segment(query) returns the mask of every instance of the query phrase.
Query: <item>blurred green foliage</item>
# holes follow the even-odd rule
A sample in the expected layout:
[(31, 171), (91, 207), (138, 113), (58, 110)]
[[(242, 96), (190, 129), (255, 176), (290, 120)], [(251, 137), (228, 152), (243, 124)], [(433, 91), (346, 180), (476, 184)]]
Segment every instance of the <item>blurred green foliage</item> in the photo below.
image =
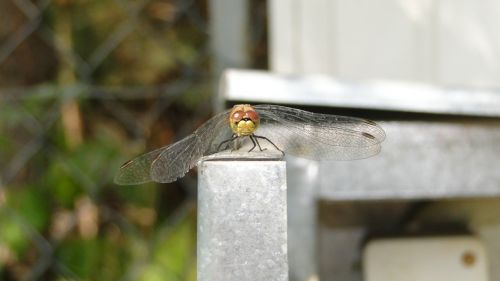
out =
[[(111, 180), (120, 164), (147, 149), (176, 140), (179, 129), (186, 131), (199, 124), (208, 116), (207, 101), (212, 91), (207, 53), (206, 1), (134, 0), (59, 0), (51, 2), (31, 1), (32, 6), (42, 10), (40, 20), (26, 16), (15, 1), (0, 2), (0, 18), (9, 25), (0, 25), (0, 47), (27, 24), (35, 24), (34, 32), (23, 40), (0, 65), (0, 280), (196, 280), (196, 210), (190, 203), (182, 182), (159, 188), (156, 184), (146, 184), (139, 187), (117, 187)], [(187, 85), (178, 92), (167, 93), (157, 90), (185, 80)], [(23, 89), (5, 97), (1, 90), (13, 88)], [(130, 89), (137, 89), (133, 99), (121, 98)]]
[[(111, 134), (107, 134), (101, 129), (97, 135), (87, 137), (83, 143), (72, 149), (67, 147), (61, 125), (56, 123), (44, 137), (44, 145), (39, 153), (35, 154), (8, 186), (5, 186), (0, 199), (0, 250), (7, 253), (4, 257), (0, 256), (0, 280), (21, 280), (23, 276), (11, 271), (15, 265), (23, 265), (27, 271), (46, 255), (36, 240), (42, 237), (54, 246), (54, 259), (80, 280), (119, 280), (134, 267), (138, 267), (137, 280), (194, 280), (196, 244), (195, 240), (196, 222), (194, 215), (187, 216), (167, 233), (161, 221), (157, 221), (157, 205), (162, 203), (156, 186), (151, 184), (138, 187), (116, 187), (111, 182), (114, 173), (126, 157), (135, 152), (127, 150), (126, 141), (119, 145)], [(7, 159), (13, 159), (19, 151), (14, 150), (20, 143), (12, 143), (12, 138), (4, 138), (0, 149)], [(89, 197), (90, 205), (97, 209), (97, 217), (90, 217), (91, 222), (85, 222), (85, 213), (90, 211), (79, 205), (78, 201)], [(57, 280), (56, 276), (61, 272), (58, 268), (52, 268), (44, 280)], [(15, 114), (6, 119), (15, 129), (16, 118)], [(96, 228), (96, 233), (85, 234), (85, 228)], [(61, 220), (60, 213), (69, 215), (69, 220)], [(137, 215), (133, 211), (141, 212), (148, 211), (149, 215)], [(115, 215), (110, 217), (109, 212)], [(149, 244), (150, 239), (154, 245)]]

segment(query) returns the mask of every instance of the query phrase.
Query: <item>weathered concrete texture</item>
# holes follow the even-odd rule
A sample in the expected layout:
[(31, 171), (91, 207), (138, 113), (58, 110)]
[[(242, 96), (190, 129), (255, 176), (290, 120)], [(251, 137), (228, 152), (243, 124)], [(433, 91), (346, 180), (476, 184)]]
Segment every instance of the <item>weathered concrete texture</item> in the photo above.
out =
[(233, 161), (225, 155), (220, 161), (215, 156), (200, 163), (199, 168), (198, 217), (198, 281), (215, 281), (278, 280), (288, 281), (287, 238), (287, 192), (285, 162), (272, 153), (267, 157), (262, 157), (263, 153), (258, 153), (259, 159), (251, 160), (253, 154), (247, 154), (241, 162), (237, 157)]

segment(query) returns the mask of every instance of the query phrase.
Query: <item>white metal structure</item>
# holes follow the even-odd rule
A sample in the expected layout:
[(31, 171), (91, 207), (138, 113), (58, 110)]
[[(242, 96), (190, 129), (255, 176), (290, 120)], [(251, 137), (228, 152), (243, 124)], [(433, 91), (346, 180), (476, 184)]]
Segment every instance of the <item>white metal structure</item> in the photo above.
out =
[(303, 74), (320, 73), (329, 74), (341, 79), (351, 80), (380, 79), (401, 80), (451, 86), (496, 88), (500, 85), (500, 2), (493, 0), (463, 1), (447, 0), (438, 1), (424, 0), (407, 1), (403, 0), (385, 0), (371, 1), (349, 0), (269, 0), (270, 46), (270, 67), (273, 72)]
[[(269, 73), (246, 71), (229, 72), (219, 89), (222, 102), (274, 103), (314, 106), (385, 110), (389, 112), (429, 114), (424, 120), (390, 121), (382, 124), (388, 134), (380, 156), (362, 161), (321, 164), (291, 161), (287, 168), (305, 171), (289, 173), (289, 251), (290, 280), (350, 280), (362, 280), (360, 269), (355, 267), (360, 261), (360, 246), (366, 229), (362, 223), (338, 227), (325, 227), (319, 219), (317, 201), (329, 201), (386, 199), (459, 198), (500, 195), (499, 152), (500, 58), (500, 2), (493, 0), (466, 1), (462, 0), (383, 0), (371, 1), (349, 0), (269, 0)], [(485, 243), (487, 255), (493, 265), (500, 263), (497, 252), (500, 223), (493, 220), (486, 223), (462, 211), (460, 219), (476, 221), (472, 229)], [(489, 266), (489, 277), (498, 278), (500, 271), (497, 266)], [(237, 36), (221, 29), (212, 31), (222, 36)], [(224, 64), (234, 68), (246, 68), (245, 63)], [(224, 49), (241, 48), (241, 44), (225, 44)], [(234, 20), (237, 27), (245, 19), (226, 16)], [(452, 114), (464, 118), (443, 120)], [(476, 117), (489, 117), (490, 123)], [(483, 214), (483, 201), (477, 207)], [(233, 0), (212, 0), (219, 3)]]

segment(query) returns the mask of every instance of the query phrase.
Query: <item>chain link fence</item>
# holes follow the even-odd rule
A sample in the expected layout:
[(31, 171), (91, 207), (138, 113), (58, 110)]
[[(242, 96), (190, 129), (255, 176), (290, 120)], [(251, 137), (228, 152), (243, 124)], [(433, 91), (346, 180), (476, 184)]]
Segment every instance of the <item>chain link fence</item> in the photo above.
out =
[[(6, 0), (0, 2), (0, 280), (196, 280), (196, 211), (194, 201), (196, 190), (196, 173), (192, 172), (174, 184), (148, 184), (137, 187), (121, 187), (113, 184), (112, 179), (121, 163), (141, 153), (177, 140), (185, 136), (211, 116), (211, 99), (215, 79), (210, 70), (213, 60), (209, 47), (209, 14), (207, 1), (141, 0)], [(265, 67), (265, 1), (256, 1), (251, 4), (250, 17), (259, 32), (249, 33), (250, 50), (254, 65)]]

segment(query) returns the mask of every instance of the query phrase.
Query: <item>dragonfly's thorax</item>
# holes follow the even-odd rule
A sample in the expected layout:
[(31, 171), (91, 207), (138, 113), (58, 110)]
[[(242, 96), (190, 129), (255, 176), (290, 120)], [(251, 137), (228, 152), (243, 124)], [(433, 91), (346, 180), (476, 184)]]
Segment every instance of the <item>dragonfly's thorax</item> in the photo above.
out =
[(259, 114), (255, 111), (253, 107), (247, 104), (241, 105), (235, 105), (231, 111), (229, 117), (229, 122), (233, 133), (239, 136), (244, 136), (251, 135), (256, 130), (260, 123), (260, 119)]

